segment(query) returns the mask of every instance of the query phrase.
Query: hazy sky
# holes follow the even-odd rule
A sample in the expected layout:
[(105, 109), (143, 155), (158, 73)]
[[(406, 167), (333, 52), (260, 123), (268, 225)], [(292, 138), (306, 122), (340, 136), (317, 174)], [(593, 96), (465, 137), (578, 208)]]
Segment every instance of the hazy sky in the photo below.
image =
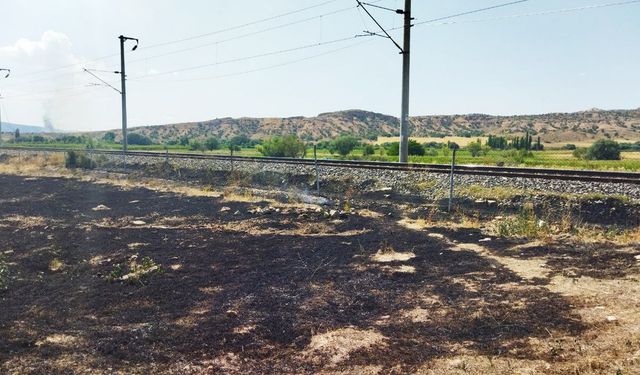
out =
[[(39, 125), (47, 115), (56, 128), (86, 130), (120, 127), (120, 94), (107, 87), (87, 86), (98, 81), (81, 71), (83, 67), (110, 71), (119, 70), (118, 34), (140, 38), (140, 48), (132, 53), (127, 47), (129, 126), (204, 120), (218, 117), (315, 115), (322, 112), (358, 108), (399, 116), (400, 106), (401, 57), (391, 42), (379, 37), (360, 38), (295, 50), (290, 49), (352, 37), (366, 29), (377, 31), (365, 14), (355, 8), (356, 0), (135, 0), (3, 0), (0, 5), (2, 15), (0, 39), (0, 67), (12, 68), (12, 77), (0, 80), (3, 121)], [(411, 115), (468, 113), (513, 114), (577, 111), (592, 108), (640, 108), (640, 3), (534, 16), (539, 12), (618, 2), (614, 0), (532, 0), (503, 8), (416, 26), (413, 30)], [(508, 0), (413, 0), (415, 23), (501, 3)], [(401, 27), (402, 16), (387, 11), (371, 9), (387, 28)], [(402, 8), (404, 0), (379, 0), (375, 5)], [(313, 8), (243, 27), (237, 26), (309, 7)], [(95, 73), (118, 86), (118, 76), (112, 73)], [(392, 33), (401, 42), (401, 30)]]

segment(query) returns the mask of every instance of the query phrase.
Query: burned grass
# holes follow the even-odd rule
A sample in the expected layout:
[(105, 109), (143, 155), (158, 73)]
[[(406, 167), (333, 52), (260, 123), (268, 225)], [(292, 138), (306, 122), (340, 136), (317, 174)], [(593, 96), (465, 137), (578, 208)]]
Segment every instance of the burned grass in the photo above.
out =
[[(329, 219), (309, 209), (289, 207), (256, 214), (256, 202), (207, 197), (54, 178), (28, 180), (24, 177), (0, 175), (0, 249), (8, 266), (7, 289), (0, 291), (0, 372), (44, 374), (61, 373), (164, 373), (168, 374), (235, 373), (439, 373), (484, 371), (512, 373), (514, 369), (531, 369), (532, 373), (566, 373), (583, 364), (585, 349), (568, 343), (579, 340), (586, 346), (589, 335), (607, 336), (610, 324), (586, 318), (585, 313), (595, 302), (557, 286), (568, 260), (580, 272), (620, 265), (609, 258), (583, 258), (561, 246), (549, 245), (546, 252), (529, 249), (513, 253), (520, 240), (497, 239), (482, 243), (484, 251), (454, 244), (477, 242), (485, 236), (479, 228), (430, 228), (428, 232), (406, 227), (383, 215), (352, 215), (342, 220)], [(640, 338), (628, 332), (628, 347), (602, 346), (599, 365), (605, 371), (640, 368), (629, 359), (640, 347)], [(526, 278), (501, 259), (525, 257), (543, 257), (550, 272), (546, 277)], [(164, 271), (145, 273), (144, 282), (129, 283), (111, 274), (117, 265), (130, 265), (133, 258)], [(628, 262), (639, 253), (632, 248), (622, 258), (627, 266), (621, 274), (603, 272), (589, 273), (592, 280), (637, 277), (637, 269)], [(626, 319), (617, 324), (639, 325), (632, 315), (619, 314)], [(110, 210), (92, 210), (102, 204)], [(23, 223), (16, 218), (35, 218)], [(588, 263), (601, 259), (602, 265)]]

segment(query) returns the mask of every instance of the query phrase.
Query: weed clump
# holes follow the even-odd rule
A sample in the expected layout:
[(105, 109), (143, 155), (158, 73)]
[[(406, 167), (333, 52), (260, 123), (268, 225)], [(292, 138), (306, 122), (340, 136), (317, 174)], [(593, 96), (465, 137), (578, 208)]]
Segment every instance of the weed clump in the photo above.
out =
[(138, 255), (132, 255), (126, 264), (116, 264), (106, 278), (107, 280), (112, 282), (117, 281), (125, 282), (133, 284), (138, 283), (144, 284), (144, 280), (153, 274), (160, 274), (164, 271), (161, 266), (157, 264), (154, 260), (147, 256), (143, 257), (139, 263), (138, 260)]
[(514, 217), (498, 223), (496, 230), (497, 234), (502, 237), (517, 237), (538, 238), (547, 236), (550, 232), (550, 228), (548, 223), (538, 218), (531, 203), (527, 203), (518, 214)]
[(1, 253), (0, 256), (0, 291), (8, 289), (9, 277), (9, 272), (8, 265)]
[(74, 169), (78, 168), (87, 169), (93, 169), (97, 166), (95, 161), (90, 158), (84, 153), (71, 150), (66, 152), (65, 159), (65, 167), (69, 169)]

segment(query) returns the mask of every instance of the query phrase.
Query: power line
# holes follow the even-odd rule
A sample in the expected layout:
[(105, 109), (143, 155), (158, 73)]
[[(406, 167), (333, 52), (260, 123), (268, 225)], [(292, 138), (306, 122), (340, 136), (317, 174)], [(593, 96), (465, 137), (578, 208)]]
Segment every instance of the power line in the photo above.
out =
[[(629, 1), (613, 2), (611, 3), (597, 4), (586, 6), (571, 8), (559, 9), (543, 11), (509, 15), (493, 17), (488, 18), (471, 20), (453, 21), (438, 23), (432, 23), (435, 25), (446, 25), (455, 24), (472, 23), (492, 21), (527, 17), (536, 16), (551, 15), (575, 12), (594, 9), (626, 5), (635, 4), (640, 3), (640, 0), (631, 0)], [(427, 23), (423, 22), (415, 25)]]
[(182, 68), (164, 72), (149, 74), (131, 78), (133, 80), (137, 80), (149, 77), (153, 77), (160, 76), (205, 68), (215, 66), (249, 60), (276, 55), (307, 49), (314, 48), (355, 39), (359, 36), (353, 36), (351, 37), (342, 38), (324, 42), (309, 44), (301, 46), (285, 49), (265, 53), (249, 56), (231, 59), (223, 61), (217, 62)]
[[(463, 14), (454, 15), (432, 19), (417, 23), (414, 25), (422, 25), (426, 24), (435, 25), (445, 25), (463, 23), (470, 23), (491, 21), (532, 16), (549, 15), (567, 13), (593, 9), (634, 4), (640, 3), (640, 0), (631, 0), (627, 1), (621, 1), (602, 4), (597, 4), (579, 7), (543, 11), (510, 15), (472, 20), (452, 21), (436, 23), (438, 20), (449, 19), (455, 16), (459, 16)], [(206, 67), (253, 59), (273, 55), (311, 48), (353, 39), (354, 37), (332, 40), (331, 41), (303, 46), (251, 56), (224, 61), (217, 63), (208, 64), (171, 71), (145, 75), (133, 78), (139, 80), (145, 78), (159, 76), (183, 71), (199, 69)], [(6, 96), (5, 99), (10, 100), (15, 98), (26, 97), (51, 93), (55, 93), (86, 88), (85, 86), (75, 86), (26, 94), (22, 94), (10, 96)], [(294, 60), (293, 62), (276, 65), (264, 68), (255, 69), (254, 71), (266, 70), (278, 66), (291, 64), (299, 60)], [(511, 2), (491, 7), (492, 9), (513, 4), (515, 2)], [(466, 14), (476, 13), (487, 9), (483, 8), (463, 13)], [(403, 29), (403, 27), (388, 29), (388, 31)], [(314, 57), (300, 59), (299, 61), (309, 60)], [(241, 72), (237, 74), (231, 74), (228, 76), (244, 74), (246, 72)], [(224, 76), (210, 77), (213, 78), (219, 78)], [(319, 56), (325, 55), (321, 53)], [(204, 78), (205, 80), (210, 78)]]
[(328, 4), (333, 3), (340, 0), (329, 0), (315, 5), (299, 9), (292, 11), (269, 17), (258, 20), (235, 26), (211, 32), (175, 40), (171, 41), (154, 44), (144, 47), (145, 50), (159, 47), (172, 44), (180, 43), (209, 36), (218, 34), (243, 28), (265, 22), (295, 14), (320, 7)]
[(341, 13), (357, 8), (355, 7), (347, 7), (349, 8), (344, 8), (318, 15), (295, 21), (288, 23), (282, 24), (259, 30), (229, 38), (211, 42), (195, 46), (172, 51), (139, 59), (131, 60), (130, 63), (145, 61), (156, 58), (163, 57), (186, 52), (207, 47), (245, 38), (251, 36), (292, 26), (316, 20), (321, 19), (324, 17)]
[[(286, 66), (320, 57), (356, 47), (365, 43), (371, 42), (372, 40), (363, 41), (327, 51), (302, 58), (291, 60), (285, 62), (249, 70), (220, 75), (197, 78), (177, 80), (170, 80), (169, 82), (189, 82), (202, 81), (238, 76), (263, 71), (274, 69), (280, 67)], [(132, 82), (140, 82), (140, 80), (135, 80)], [(168, 82), (164, 80), (162, 81), (155, 81), (158, 82)]]
[(442, 17), (428, 20), (416, 23), (415, 25), (418, 25), (427, 23), (431, 23), (444, 20), (462, 16), (486, 11), (500, 8), (521, 3), (527, 2), (530, 0), (517, 0), (519, 1), (514, 1), (497, 5), (473, 10)]
[[(212, 32), (197, 35), (180, 39), (154, 44), (144, 47), (145, 50), (196, 39), (248, 27), (280, 18), (317, 8), (339, 1), (340, 0), (328, 0), (317, 4), (268, 17), (239, 25), (217, 30)], [(61, 66), (48, 69), (24, 73), (20, 75), (21, 77), (41, 74), (64, 69), (81, 65), (90, 62), (95, 62), (120, 55), (118, 53), (114, 53), (76, 63)]]

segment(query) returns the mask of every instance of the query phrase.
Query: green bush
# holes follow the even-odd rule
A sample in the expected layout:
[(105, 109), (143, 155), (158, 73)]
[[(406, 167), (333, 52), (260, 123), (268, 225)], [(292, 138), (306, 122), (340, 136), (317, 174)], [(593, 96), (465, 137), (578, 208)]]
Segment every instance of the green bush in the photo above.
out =
[(102, 140), (108, 143), (114, 143), (115, 141), (116, 135), (114, 132), (110, 131), (108, 132), (107, 132), (103, 135)]
[(365, 144), (363, 148), (363, 155), (365, 156), (369, 156), (374, 154), (375, 152), (375, 148), (373, 145), (369, 144)]
[(306, 146), (304, 142), (299, 139), (294, 135), (287, 135), (289, 136), (280, 137), (276, 136), (266, 140), (261, 145), (257, 146), (258, 151), (265, 156), (274, 157), (281, 157), (300, 158), (306, 156)]
[(66, 152), (65, 159), (65, 167), (69, 169), (81, 168), (84, 169), (93, 169), (96, 167), (96, 163), (84, 153), (71, 150)]
[(513, 159), (513, 161), (520, 164), (524, 163), (525, 159), (532, 158), (534, 157), (533, 153), (525, 149), (513, 149), (508, 151), (505, 155), (508, 157)]
[(565, 150), (576, 150), (577, 148), (575, 144), (567, 144), (562, 147)]
[(586, 156), (588, 152), (588, 149), (586, 148), (576, 148), (572, 153), (575, 158), (580, 159), (586, 159)]
[(472, 157), (476, 157), (486, 155), (488, 152), (489, 147), (487, 146), (488, 147), (483, 146), (481, 141), (479, 139), (475, 142), (472, 142), (467, 145), (467, 149), (468, 149)]
[(130, 145), (150, 145), (153, 143), (151, 139), (146, 136), (136, 133), (131, 133), (127, 135), (127, 144)]
[(218, 139), (214, 137), (210, 137), (205, 141), (205, 145), (208, 150), (216, 150), (220, 149), (220, 143)]
[(198, 140), (192, 140), (189, 144), (189, 146), (190, 150), (195, 151), (204, 151), (205, 149), (205, 145), (201, 142)]
[[(414, 140), (409, 140), (408, 147), (408, 155), (423, 156), (425, 155), (425, 147), (421, 144)], [(399, 142), (393, 142), (388, 144), (387, 145), (387, 156), (399, 156)]]
[(344, 135), (346, 136), (341, 136), (334, 140), (332, 145), (332, 149), (342, 156), (344, 157), (348, 155), (357, 147), (359, 143), (358, 139), (352, 136), (348, 136)]
[(612, 140), (608, 140), (603, 139), (595, 142), (588, 150), (586, 154), (586, 159), (591, 160), (621, 160), (621, 149), (619, 143)]

